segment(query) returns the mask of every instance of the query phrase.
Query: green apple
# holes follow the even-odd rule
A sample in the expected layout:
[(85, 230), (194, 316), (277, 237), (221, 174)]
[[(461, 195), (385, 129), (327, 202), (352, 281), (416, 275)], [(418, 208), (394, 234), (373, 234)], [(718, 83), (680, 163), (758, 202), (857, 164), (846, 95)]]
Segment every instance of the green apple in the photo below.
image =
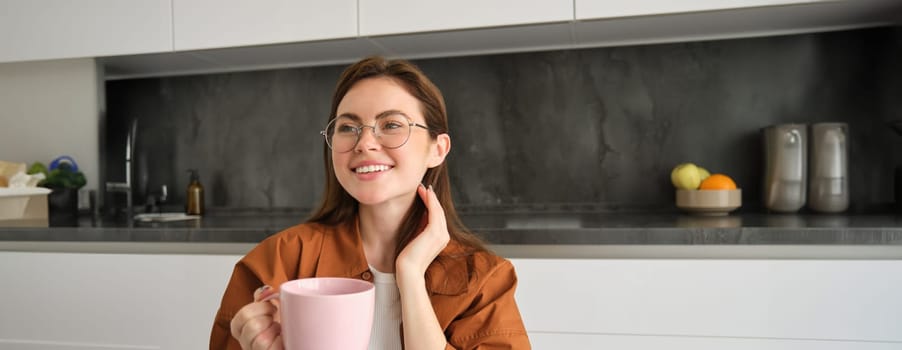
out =
[[(671, 173), (671, 180), (674, 186), (678, 189), (693, 190), (698, 188), (702, 180), (699, 167), (692, 163), (683, 163), (676, 166)], [(703, 171), (707, 173), (707, 169)]]
[(699, 173), (700, 181), (703, 181), (711, 175), (709, 171), (702, 167), (698, 166), (697, 167)]

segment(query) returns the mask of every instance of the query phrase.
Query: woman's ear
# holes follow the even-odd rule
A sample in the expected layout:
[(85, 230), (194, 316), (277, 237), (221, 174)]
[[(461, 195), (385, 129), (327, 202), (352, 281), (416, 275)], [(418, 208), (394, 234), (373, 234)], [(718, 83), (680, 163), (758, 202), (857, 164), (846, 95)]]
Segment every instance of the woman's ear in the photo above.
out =
[(430, 147), (430, 154), (427, 163), (428, 168), (433, 168), (441, 164), (444, 160), (450, 150), (451, 146), (450, 136), (446, 133), (438, 135), (435, 141)]

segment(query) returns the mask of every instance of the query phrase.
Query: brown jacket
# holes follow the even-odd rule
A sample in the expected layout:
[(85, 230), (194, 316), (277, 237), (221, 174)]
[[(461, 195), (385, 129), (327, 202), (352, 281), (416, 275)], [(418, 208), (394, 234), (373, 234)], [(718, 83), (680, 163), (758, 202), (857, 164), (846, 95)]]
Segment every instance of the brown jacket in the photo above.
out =
[[(452, 240), (426, 271), (426, 286), (436, 315), (451, 348), (462, 349), (530, 349), (530, 344), (514, 296), (517, 280), (513, 266), (509, 261), (488, 252), (465, 254), (459, 243)], [(369, 269), (356, 225), (344, 225), (336, 227), (307, 223), (289, 228), (264, 240), (236, 264), (215, 319), (210, 340), (210, 349), (240, 349), (240, 344), (230, 335), (230, 321), (240, 308), (252, 301), (254, 290), (263, 285), (277, 286), (288, 280), (311, 277), (350, 277), (372, 281), (372, 274)]]

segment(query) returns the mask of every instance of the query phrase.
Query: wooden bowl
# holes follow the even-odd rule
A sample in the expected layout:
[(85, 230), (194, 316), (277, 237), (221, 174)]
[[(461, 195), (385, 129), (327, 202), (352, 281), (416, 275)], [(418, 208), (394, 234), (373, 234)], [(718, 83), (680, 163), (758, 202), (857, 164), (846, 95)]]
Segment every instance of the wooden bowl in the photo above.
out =
[(725, 215), (741, 206), (741, 189), (729, 190), (686, 190), (678, 189), (676, 192), (676, 206), (681, 209), (691, 214), (711, 216), (721, 216)]

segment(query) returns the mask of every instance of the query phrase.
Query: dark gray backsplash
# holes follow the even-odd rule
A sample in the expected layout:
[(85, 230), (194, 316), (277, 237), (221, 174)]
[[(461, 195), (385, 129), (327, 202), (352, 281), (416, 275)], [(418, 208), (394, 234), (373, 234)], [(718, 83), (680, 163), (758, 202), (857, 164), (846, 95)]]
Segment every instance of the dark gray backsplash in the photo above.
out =
[[(672, 208), (674, 193), (668, 177), (672, 166), (688, 160), (733, 177), (744, 191), (745, 210), (755, 210), (761, 198), (762, 152), (760, 128), (774, 123), (839, 121), (850, 124), (850, 157), (851, 201), (854, 210), (892, 201), (892, 170), (902, 164), (902, 136), (893, 135), (886, 121), (902, 118), (902, 31), (900, 27), (734, 40), (416, 60), (444, 93), (449, 111), (453, 146), (449, 160), (456, 202), (462, 206), (500, 206), (580, 204), (611, 208)], [(125, 126), (131, 118), (139, 118), (138, 154), (139, 192), (168, 184), (171, 202), (183, 203), (189, 168), (197, 168), (207, 191), (208, 207), (247, 208), (311, 208), (318, 202), (323, 184), (322, 139), (318, 133), (327, 119), (331, 94), (342, 67), (333, 66), (116, 81), (107, 82), (108, 126), (105, 149), (106, 179), (122, 180)]]

